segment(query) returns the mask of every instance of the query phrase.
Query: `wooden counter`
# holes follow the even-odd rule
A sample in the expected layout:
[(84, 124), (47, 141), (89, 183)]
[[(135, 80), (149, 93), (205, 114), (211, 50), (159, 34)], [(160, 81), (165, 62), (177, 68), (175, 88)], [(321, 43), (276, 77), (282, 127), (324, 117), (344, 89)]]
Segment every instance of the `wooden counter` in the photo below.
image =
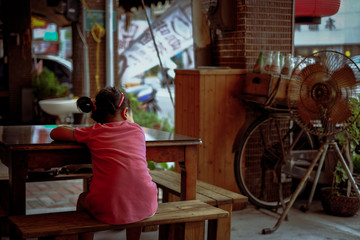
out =
[(232, 146), (236, 135), (244, 123), (246, 115), (245, 109), (239, 97), (243, 84), (245, 78), (246, 70), (236, 69), (202, 69), (200, 70), (175, 70), (176, 74), (175, 81), (175, 133), (182, 134), (203, 139), (203, 144), (198, 146), (198, 179), (224, 188), (236, 192), (240, 192), (235, 181), (234, 170), (234, 153), (232, 153)]

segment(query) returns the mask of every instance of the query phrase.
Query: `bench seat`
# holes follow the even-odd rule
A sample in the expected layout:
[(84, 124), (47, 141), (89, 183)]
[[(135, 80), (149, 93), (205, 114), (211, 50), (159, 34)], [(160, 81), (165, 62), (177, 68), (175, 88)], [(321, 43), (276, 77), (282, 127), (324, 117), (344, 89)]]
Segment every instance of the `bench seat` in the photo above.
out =
[[(198, 180), (197, 179), (196, 191), (197, 189), (196, 199), (229, 212), (229, 217), (219, 220), (217, 228), (218, 228), (217, 232), (222, 239), (230, 239), (231, 220), (232, 210), (234, 204), (243, 204), (247, 202), (247, 197), (242, 195), (214, 185)], [(179, 173), (173, 171), (159, 170), (151, 170), (150, 173), (154, 182), (158, 185), (157, 186), (163, 190), (163, 201), (166, 202), (169, 200), (169, 194), (173, 194), (179, 197), (181, 190), (181, 177)]]
[[(197, 179), (197, 183), (196, 190), (197, 188), (196, 199), (214, 206), (217, 206), (230, 203), (234, 204), (245, 203), (247, 202), (247, 197), (241, 194), (233, 192), (223, 188), (198, 180)], [(154, 182), (161, 188), (176, 196), (180, 196), (181, 188), (181, 177), (179, 173), (173, 171), (159, 170), (151, 170), (150, 174)]]
[[(205, 220), (209, 220), (209, 226), (216, 226), (218, 218), (227, 218), (228, 212), (204, 203), (198, 200), (183, 201), (164, 203), (159, 204), (159, 208), (154, 216), (150, 218), (134, 223), (122, 225), (111, 225), (98, 221), (92, 217), (86, 212), (79, 212), (75, 211), (39, 214), (32, 215), (12, 216), (8, 217), (17, 234), (21, 239), (41, 237), (53, 237), (53, 239), (58, 239), (55, 237), (64, 236), (71, 237), (76, 236), (80, 233), (119, 229), (134, 227), (142, 227), (147, 226), (160, 225), (159, 239), (171, 239), (176, 237), (176, 239), (204, 239)], [(211, 235), (212, 236), (217, 236), (215, 227)], [(170, 233), (175, 233), (175, 235), (169, 235)]]

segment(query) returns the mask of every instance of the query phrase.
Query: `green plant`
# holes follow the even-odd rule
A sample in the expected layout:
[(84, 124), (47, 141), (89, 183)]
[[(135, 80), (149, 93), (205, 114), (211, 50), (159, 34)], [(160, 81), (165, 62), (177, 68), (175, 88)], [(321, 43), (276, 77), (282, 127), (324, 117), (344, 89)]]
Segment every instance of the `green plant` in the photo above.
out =
[(332, 182), (331, 193), (336, 195), (339, 196), (340, 196), (342, 192), (341, 190), (346, 186), (344, 186), (346, 183), (348, 179), (348, 177), (340, 162), (338, 162), (335, 169), (334, 174), (333, 180)]
[(54, 73), (45, 67), (44, 67), (39, 75), (35, 74), (34, 74), (33, 78), (33, 82), (34, 96), (38, 99), (52, 98), (59, 97), (65, 97), (69, 95), (70, 94), (70, 90), (67, 86), (59, 84), (59, 82), (57, 78)]
[(146, 111), (142, 105), (137, 99), (137, 98), (130, 94), (129, 96), (130, 102), (132, 109), (134, 120), (137, 123), (141, 126), (145, 127), (158, 129), (163, 131), (172, 132), (174, 131), (169, 122), (167, 119), (160, 119), (156, 113), (152, 112)]
[(359, 117), (355, 117), (359, 115), (360, 109), (360, 95), (356, 96), (358, 97), (354, 97), (350, 98), (350, 104), (349, 104), (351, 112), (352, 112), (352, 116), (349, 117), (348, 122), (353, 122), (346, 130), (346, 131), (339, 133), (337, 137), (339, 140), (339, 144), (344, 145), (348, 139), (349, 141), (350, 139), (350, 151), (353, 152), (355, 151), (357, 145), (359, 145), (360, 135), (360, 119)]
[(169, 170), (173, 171), (174, 169), (174, 167), (173, 166), (169, 166), (166, 162), (162, 163), (157, 163), (152, 161), (148, 161), (148, 167), (150, 170), (161, 169), (165, 170)]
[(354, 154), (352, 160), (353, 160), (354, 168), (353, 172), (356, 174), (360, 174), (360, 155), (358, 154)]
[[(341, 147), (344, 154), (344, 158), (348, 162), (350, 170), (355, 173), (359, 173), (360, 163), (360, 156), (357, 152), (357, 148), (359, 148), (360, 132), (360, 117), (356, 117), (360, 114), (360, 97), (359, 95), (356, 97), (350, 98), (350, 109), (352, 113), (347, 122), (354, 122), (346, 130), (338, 134), (336, 137)], [(339, 161), (334, 172), (333, 187), (333, 194), (340, 194), (339, 189), (340, 185), (344, 185), (347, 183), (348, 177), (340, 162)], [(348, 188), (347, 195), (349, 196), (351, 192), (350, 186), (348, 183)]]
[[(153, 112), (149, 112), (145, 110), (141, 103), (137, 99), (137, 98), (130, 94), (129, 97), (132, 110), (133, 114), (134, 121), (140, 125), (141, 126), (151, 128), (155, 128), (160, 130), (169, 132), (173, 132), (174, 130), (171, 126), (168, 120), (166, 119), (163, 120), (159, 118), (157, 114)], [(152, 161), (148, 161), (148, 168), (152, 170), (157, 169), (173, 170), (173, 166), (169, 167), (170, 166), (166, 163), (157, 163)]]

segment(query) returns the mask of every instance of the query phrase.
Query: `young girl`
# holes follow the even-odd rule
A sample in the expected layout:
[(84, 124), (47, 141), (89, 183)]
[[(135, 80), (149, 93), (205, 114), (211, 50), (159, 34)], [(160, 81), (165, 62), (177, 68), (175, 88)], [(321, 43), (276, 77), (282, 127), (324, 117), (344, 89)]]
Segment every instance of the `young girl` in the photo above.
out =
[[(97, 122), (94, 126), (73, 128), (64, 126), (57, 127), (50, 133), (50, 137), (55, 140), (74, 141), (85, 143), (90, 150), (92, 158), (93, 172), (93, 177), (90, 185), (89, 192), (82, 193), (79, 198), (77, 206), (77, 210), (87, 210), (98, 220), (111, 224), (124, 224), (139, 221), (154, 215), (157, 209), (157, 188), (150, 175), (147, 167), (146, 156), (145, 135), (141, 127), (133, 121), (132, 113), (129, 101), (120, 90), (113, 87), (106, 87), (99, 92), (94, 101), (87, 97), (82, 97), (77, 100), (77, 105), (83, 113), (92, 111), (91, 118)], [(136, 239), (140, 238), (141, 232), (141, 228), (130, 228), (126, 230), (127, 239)], [(91, 239), (93, 234), (91, 236), (81, 237)]]

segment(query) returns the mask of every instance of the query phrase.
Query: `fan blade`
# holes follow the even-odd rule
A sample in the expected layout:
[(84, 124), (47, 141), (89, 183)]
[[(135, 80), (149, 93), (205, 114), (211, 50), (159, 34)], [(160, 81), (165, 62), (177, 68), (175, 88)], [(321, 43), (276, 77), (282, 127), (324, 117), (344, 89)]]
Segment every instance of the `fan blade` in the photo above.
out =
[[(325, 66), (318, 63), (314, 63), (307, 66), (303, 69), (301, 70), (300, 75), (305, 81), (309, 76), (314, 74), (317, 73), (323, 73), (323, 74), (327, 72), (327, 68)], [(324, 79), (319, 78), (318, 80), (320, 81)], [(325, 76), (323, 75), (322, 75), (323, 77)]]
[(302, 101), (298, 101), (298, 114), (301, 119), (307, 124), (310, 124), (311, 122), (311, 120), (315, 120), (318, 119), (318, 115), (315, 110), (315, 112), (314, 112), (306, 107), (303, 103)]
[(302, 106), (308, 111), (313, 112), (317, 112), (318, 110), (318, 103), (312, 98), (311, 93), (311, 88), (309, 88), (306, 86), (302, 86), (298, 94), (300, 98), (298, 102), (301, 102)]
[(339, 88), (344, 88), (351, 87), (355, 86), (356, 82), (356, 79), (353, 70), (347, 65), (345, 65), (345, 66), (337, 70), (333, 73), (331, 78), (334, 81), (338, 84)]
[(301, 90), (302, 91), (309, 91), (309, 97), (311, 97), (313, 93), (311, 92), (314, 86), (315, 85), (319, 83), (324, 83), (327, 79), (328, 81), (328, 75), (326, 71), (326, 68), (318, 63), (316, 63), (310, 65), (303, 69), (302, 73), (301, 71), (301, 76), (303, 79)]
[[(322, 65), (318, 63), (316, 63), (307, 66), (300, 71), (300, 73), (292, 76), (288, 88), (288, 98), (291, 105), (297, 104), (300, 98), (303, 101), (307, 101), (307, 99), (311, 98), (311, 90), (314, 84), (323, 81), (324, 76), (324, 72), (326, 72), (326, 68)], [(296, 71), (293, 71), (293, 75)]]
[(325, 73), (323, 72), (315, 72), (307, 77), (307, 79), (303, 81), (303, 84), (302, 84), (299, 92), (297, 93), (304, 107), (309, 111), (314, 112), (318, 112), (319, 110), (319, 105), (324, 105), (328, 99), (329, 98), (329, 94), (328, 87), (325, 80)]
[(349, 108), (349, 104), (347, 100), (345, 99), (340, 99), (335, 102), (335, 104), (329, 109), (328, 110), (328, 116), (329, 122), (334, 123), (345, 123), (352, 114)]
[(308, 76), (307, 79), (305, 79), (303, 83), (303, 87), (307, 87), (309, 91), (311, 91), (314, 85), (318, 83), (322, 83), (325, 82), (326, 78), (324, 77), (326, 76), (325, 73), (321, 72), (317, 72)]
[(288, 90), (288, 96), (289, 102), (291, 105), (296, 104), (299, 99), (299, 94), (301, 87), (301, 81), (297, 78), (292, 78), (290, 82), (289, 81)]

